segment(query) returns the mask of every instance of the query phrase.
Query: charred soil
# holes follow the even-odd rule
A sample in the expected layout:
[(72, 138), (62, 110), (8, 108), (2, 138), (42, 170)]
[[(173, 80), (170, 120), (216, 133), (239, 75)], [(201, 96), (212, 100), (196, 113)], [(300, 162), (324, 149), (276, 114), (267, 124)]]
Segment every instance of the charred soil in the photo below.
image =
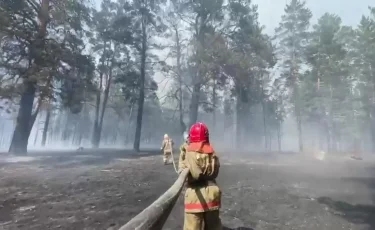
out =
[[(0, 160), (0, 229), (23, 229), (27, 230), (56, 229), (117, 229), (150, 204), (172, 185), (177, 177), (172, 165), (163, 165), (161, 156), (137, 156), (104, 150), (96, 153), (85, 152), (69, 153), (58, 152), (51, 154), (35, 154), (26, 159), (3, 156)], [(356, 230), (375, 229), (375, 206), (373, 206), (375, 197), (375, 165), (367, 161), (336, 160), (330, 159), (320, 161), (296, 155), (284, 155), (274, 156), (257, 154), (233, 159), (222, 157), (222, 166), (218, 182), (223, 191), (222, 222), (229, 228), (237, 228), (261, 230), (288, 229), (323, 230), (349, 229)], [(165, 226), (165, 229), (181, 229), (183, 224), (182, 194)]]

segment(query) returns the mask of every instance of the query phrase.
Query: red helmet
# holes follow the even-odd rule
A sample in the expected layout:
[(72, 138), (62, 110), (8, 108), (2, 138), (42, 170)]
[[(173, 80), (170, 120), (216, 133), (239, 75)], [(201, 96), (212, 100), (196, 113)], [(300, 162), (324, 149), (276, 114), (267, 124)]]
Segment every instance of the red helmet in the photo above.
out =
[(209, 142), (209, 132), (207, 126), (203, 123), (199, 122), (192, 125), (189, 132), (189, 141), (190, 143), (203, 142)]

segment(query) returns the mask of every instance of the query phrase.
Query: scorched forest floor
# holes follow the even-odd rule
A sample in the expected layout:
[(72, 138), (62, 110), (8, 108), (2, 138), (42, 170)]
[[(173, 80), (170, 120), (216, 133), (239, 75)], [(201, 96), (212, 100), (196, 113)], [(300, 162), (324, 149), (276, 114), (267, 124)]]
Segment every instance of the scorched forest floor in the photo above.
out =
[[(28, 157), (20, 158), (8, 156), (0, 156), (0, 229), (8, 230), (79, 229), (96, 230), (117, 229), (150, 204), (171, 186), (177, 177), (172, 165), (163, 166), (161, 155), (144, 155), (136, 157), (130, 153), (102, 149), (98, 151), (31, 153)], [(260, 230), (290, 230), (294, 229), (309, 230), (362, 230), (375, 229), (375, 160), (365, 158), (361, 161), (352, 160), (346, 157), (328, 157), (323, 161), (297, 154), (222, 154), (221, 158), (222, 165), (218, 181), (223, 191), (221, 216), (223, 223), (227, 228), (234, 229), (238, 228)], [(183, 219), (182, 194), (164, 228), (172, 230), (182, 229)]]

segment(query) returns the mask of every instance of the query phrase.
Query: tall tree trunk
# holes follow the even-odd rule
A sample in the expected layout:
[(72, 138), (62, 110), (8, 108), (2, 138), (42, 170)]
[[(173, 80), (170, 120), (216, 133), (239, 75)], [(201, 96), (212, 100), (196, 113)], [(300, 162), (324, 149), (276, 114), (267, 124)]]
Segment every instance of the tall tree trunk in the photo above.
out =
[(48, 105), (46, 113), (46, 117), (43, 130), (42, 143), (40, 144), (44, 147), (46, 144), (47, 137), (49, 125), (51, 112), (50, 105)]
[(370, 122), (371, 136), (371, 145), (372, 153), (375, 153), (375, 70), (374, 66), (370, 64), (369, 67), (371, 72), (372, 86), (373, 89), (372, 94), (372, 105)]
[(336, 151), (337, 153), (337, 131), (334, 123), (332, 123), (332, 125), (331, 138), (332, 141), (330, 142), (332, 142), (331, 147), (331, 151), (335, 153)]
[(9, 150), (9, 152), (14, 154), (21, 155), (27, 154), (27, 149), (28, 141), (32, 125), (33, 125), (33, 117), (32, 112), (33, 104), (36, 92), (36, 82), (29, 80), (29, 77), (38, 73), (39, 68), (38, 64), (43, 61), (40, 56), (39, 51), (44, 49), (44, 40), (46, 33), (47, 26), (49, 18), (49, 4), (50, 0), (42, 0), (40, 10), (38, 13), (39, 26), (38, 31), (38, 36), (35, 42), (35, 50), (38, 50), (33, 58), (35, 63), (30, 63), (29, 68), (23, 82), (24, 89), (21, 95), (20, 105), (17, 117), (17, 123), (14, 131), (13, 136)]
[[(109, 96), (110, 89), (112, 80), (112, 70), (113, 68), (114, 56), (111, 61), (111, 67), (110, 65), (109, 75), (107, 76), (106, 87), (104, 92), (103, 101), (101, 108), (101, 111), (99, 123), (97, 127), (96, 134), (96, 143), (97, 143), (96, 147), (98, 147), (101, 140), (101, 136), (104, 118), (105, 113)], [(115, 45), (115, 52), (117, 47)]]
[(202, 55), (205, 51), (205, 35), (203, 31), (205, 27), (205, 20), (203, 19), (207, 18), (207, 16), (204, 12), (201, 16), (200, 14), (196, 19), (195, 30), (195, 34), (199, 46), (197, 47), (196, 48), (196, 53), (199, 59), (198, 60), (196, 72), (195, 76), (193, 78), (193, 90), (189, 107), (189, 127), (190, 127), (197, 121), (198, 117), (199, 103), (201, 90), (203, 73), (201, 69), (202, 64), (202, 60), (200, 58), (204, 55)]
[(217, 107), (216, 103), (217, 101), (216, 82), (216, 72), (214, 77), (213, 84), (212, 95), (213, 111), (213, 123), (212, 128), (213, 126), (213, 131), (216, 132), (216, 105)]
[(30, 124), (32, 120), (32, 114), (33, 102), (35, 97), (36, 89), (35, 83), (31, 82), (24, 83), (26, 87), (24, 91), (21, 96), (20, 107), (18, 113), (16, 126), (14, 131), (12, 140), (11, 145), (8, 152), (19, 155), (23, 155), (27, 154), (27, 148), (30, 131)]
[[(303, 144), (302, 127), (301, 106), (299, 95), (299, 91), (298, 80), (299, 74), (298, 70), (297, 57), (296, 48), (294, 43), (293, 41), (292, 55), (291, 62), (292, 66), (291, 67), (291, 76), (293, 80), (293, 88), (295, 99), (294, 97), (295, 113), (297, 125), (298, 136), (298, 140), (299, 152), (303, 152)], [(294, 29), (293, 31), (293, 38), (295, 35), (296, 37)]]
[(56, 141), (57, 137), (56, 133), (55, 132), (53, 124), (50, 129), (50, 132), (48, 132), (49, 139), (48, 137), (47, 139), (53, 142), (54, 141)]
[[(92, 147), (97, 148), (99, 147), (98, 133), (99, 123), (100, 106), (101, 98), (101, 86), (100, 88), (96, 94), (96, 102), (95, 115), (93, 131), (92, 140)], [(99, 77), (102, 78), (102, 77), (103, 76)]]
[(237, 85), (236, 89), (237, 93), (236, 112), (236, 144), (237, 148), (241, 149), (245, 147), (244, 144), (248, 142), (245, 140), (246, 132), (246, 128), (248, 125), (248, 121), (246, 117), (246, 115), (249, 110), (247, 102), (243, 101), (243, 99), (247, 97), (247, 92), (243, 89), (241, 85)]
[(195, 83), (193, 87), (193, 93), (192, 91), (191, 101), (189, 107), (189, 127), (190, 127), (197, 121), (198, 117), (198, 113), (200, 94), (201, 84), (199, 83)]
[(102, 85), (103, 73), (101, 73), (100, 76), (100, 85), (98, 90), (96, 93), (96, 100), (95, 117), (93, 130), (92, 143), (92, 147), (97, 148), (99, 147), (99, 125), (100, 113), (101, 95), (102, 91), (101, 93)]
[[(36, 131), (34, 139), (34, 144), (33, 144), (35, 147), (38, 139), (39, 133), (39, 129), (40, 121), (38, 121), (36, 127)], [(38, 120), (40, 120), (39, 118)], [(31, 135), (31, 132), (30, 133)]]
[(30, 135), (32, 129), (35, 123), (37, 117), (40, 111), (41, 103), (41, 99), (40, 99), (37, 106), (35, 111), (34, 112), (33, 114), (32, 112), (31, 119), (28, 132), (29, 132), (28, 135)]
[(125, 144), (126, 146), (129, 142), (129, 133), (131, 125), (133, 112), (134, 104), (131, 104), (129, 115), (127, 128), (125, 138)]
[(109, 78), (104, 94), (103, 102), (102, 105), (101, 110), (100, 119), (97, 131), (97, 143), (100, 143), (101, 138), (101, 134), (103, 125), (104, 117), (106, 109), (107, 101), (108, 103), (109, 91), (110, 83), (111, 79)]
[(181, 132), (182, 135), (186, 130), (186, 126), (183, 119), (184, 112), (183, 109), (183, 84), (182, 80), (181, 61), (181, 46), (178, 28), (177, 26), (174, 27), (176, 38), (176, 54), (177, 70), (179, 89), (178, 105), (179, 109), (179, 120)]
[(304, 149), (303, 147), (303, 143), (302, 128), (302, 124), (301, 117), (300, 114), (297, 118), (297, 122), (298, 134), (299, 152), (301, 152), (302, 153)]
[(72, 129), (71, 144), (73, 146), (77, 145), (76, 144), (77, 130), (77, 122), (75, 121), (73, 125), (74, 128)]
[(327, 146), (326, 151), (329, 152), (331, 151), (331, 140), (330, 129), (328, 123), (327, 123), (325, 127), (326, 140), (326, 144)]
[(239, 149), (242, 148), (242, 127), (243, 123), (242, 118), (242, 109), (243, 103), (238, 99), (237, 98), (236, 107), (236, 141), (235, 143), (237, 148)]
[(375, 153), (375, 105), (373, 105), (372, 114), (369, 119), (370, 123), (371, 137), (371, 145), (372, 153)]
[(82, 129), (80, 126), (79, 130), (78, 145), (79, 146), (83, 145), (82, 144), (82, 142), (83, 136)]
[(183, 98), (182, 100), (183, 96), (182, 87), (180, 89), (179, 109), (179, 118), (181, 133), (183, 134), (186, 130), (187, 132), (187, 128), (185, 123), (183, 119), (184, 118), (183, 103)]
[(1, 135), (0, 142), (0, 147), (3, 147), (4, 141), (4, 124), (5, 123), (1, 122), (1, 127), (0, 125), (1, 129), (1, 132), (0, 130)]
[(282, 151), (281, 142), (281, 123), (282, 122), (278, 121), (277, 130), (278, 146), (278, 151), (280, 152)]
[(267, 128), (266, 116), (267, 117), (266, 111), (266, 107), (264, 99), (265, 94), (264, 89), (264, 84), (265, 79), (263, 78), (266, 76), (262, 75), (261, 77), (262, 81), (261, 88), (261, 93), (260, 97), (262, 98), (261, 101), (262, 111), (263, 119), (263, 123), (264, 141), (264, 150), (267, 151), (268, 147), (268, 143)]
[(141, 133), (142, 125), (143, 111), (145, 96), (145, 79), (146, 69), (147, 47), (147, 33), (146, 29), (147, 25), (147, 21), (146, 15), (142, 14), (142, 37), (141, 58), (141, 69), (140, 84), (140, 88), (138, 102), (138, 109), (137, 114), (136, 129), (134, 143), (133, 147), (135, 151), (139, 152), (140, 150)]
[(299, 95), (299, 89), (297, 85), (295, 85), (294, 88), (295, 96), (294, 101), (295, 99), (295, 113), (297, 126), (298, 136), (298, 140), (299, 152), (302, 153), (304, 149), (303, 148), (303, 141), (302, 126), (302, 122), (301, 105)]
[(266, 115), (265, 104), (263, 100), (262, 101), (261, 106), (262, 104), (263, 120), (263, 124), (264, 140), (264, 150), (266, 151), (268, 147), (268, 143), (267, 130)]
[(273, 137), (271, 132), (268, 136), (268, 143), (269, 143), (268, 147), (269, 145), (268, 150), (271, 151), (272, 151), (272, 143)]
[[(100, 117), (100, 113), (101, 97), (103, 85), (103, 77), (104, 73), (103, 70), (101, 70), (99, 76), (99, 87), (97, 92), (96, 93), (96, 98), (95, 117), (93, 130), (92, 141), (92, 147), (94, 148), (98, 148), (100, 143)], [(106, 52), (107, 47), (107, 43), (105, 40), (103, 50), (103, 55), (101, 61), (101, 66), (104, 66), (105, 62), (105, 59), (104, 55)]]

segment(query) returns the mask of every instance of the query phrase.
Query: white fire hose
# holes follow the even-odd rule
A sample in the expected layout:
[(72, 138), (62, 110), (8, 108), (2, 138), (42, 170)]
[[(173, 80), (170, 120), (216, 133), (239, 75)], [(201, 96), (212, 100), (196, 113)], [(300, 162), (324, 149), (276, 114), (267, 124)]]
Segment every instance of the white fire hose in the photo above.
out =
[[(172, 145), (171, 151), (171, 155), (172, 161), (174, 168), (174, 169), (177, 174), (179, 174), (178, 169), (176, 165), (175, 160), (173, 153), (173, 147)], [(183, 141), (186, 141), (188, 137), (188, 134), (185, 132), (184, 131), (183, 137)]]
[(177, 167), (176, 166), (174, 157), (173, 152), (173, 148), (172, 146), (171, 152), (172, 164), (173, 162), (174, 169), (177, 174), (179, 174), (178, 171)]

